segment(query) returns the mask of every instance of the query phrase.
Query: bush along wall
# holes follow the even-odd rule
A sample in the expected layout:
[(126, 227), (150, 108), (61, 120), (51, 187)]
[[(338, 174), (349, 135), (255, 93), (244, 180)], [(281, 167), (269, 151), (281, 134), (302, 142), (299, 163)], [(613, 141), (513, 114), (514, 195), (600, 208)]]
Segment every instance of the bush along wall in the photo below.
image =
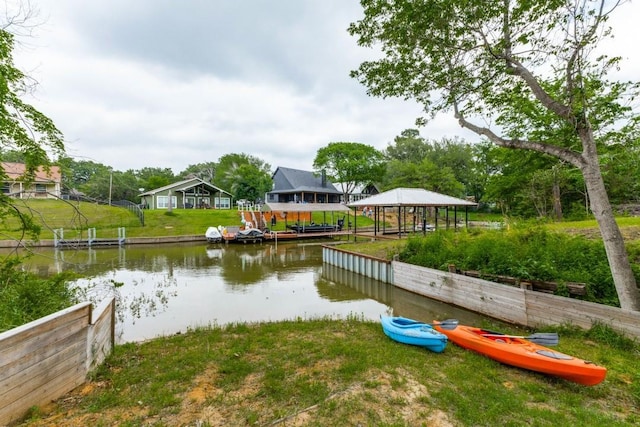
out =
[[(562, 283), (575, 282), (586, 284), (586, 293), (579, 298), (618, 307), (618, 301), (611, 273), (602, 241), (561, 233), (551, 232), (539, 227), (524, 229), (499, 230), (437, 231), (424, 236), (411, 238), (400, 255), (400, 261), (422, 266), (446, 271), (451, 263), (459, 270), (475, 270), (488, 275), (501, 275), (514, 277), (524, 281), (529, 280), (554, 281), (560, 284), (556, 293), (562, 295), (566, 295), (566, 288)], [(638, 268), (634, 268), (639, 284)]]

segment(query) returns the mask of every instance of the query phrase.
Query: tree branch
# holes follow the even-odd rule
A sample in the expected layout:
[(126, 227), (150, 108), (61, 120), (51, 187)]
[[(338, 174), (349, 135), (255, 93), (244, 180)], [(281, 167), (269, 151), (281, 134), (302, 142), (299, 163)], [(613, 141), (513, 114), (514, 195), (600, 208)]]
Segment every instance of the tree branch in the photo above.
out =
[(454, 115), (460, 125), (464, 128), (468, 129), (477, 134), (486, 137), (494, 143), (505, 148), (530, 150), (553, 156), (565, 161), (581, 169), (586, 163), (580, 153), (558, 146), (539, 142), (516, 139), (508, 139), (500, 137), (489, 128), (478, 126), (466, 120), (459, 111), (456, 103), (454, 106)]

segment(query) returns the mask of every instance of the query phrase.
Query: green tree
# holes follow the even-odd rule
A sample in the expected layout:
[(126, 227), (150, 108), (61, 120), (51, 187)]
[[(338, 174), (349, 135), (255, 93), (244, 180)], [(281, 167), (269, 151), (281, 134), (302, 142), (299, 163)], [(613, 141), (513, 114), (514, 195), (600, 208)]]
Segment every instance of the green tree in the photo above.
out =
[(14, 150), (8, 150), (4, 151), (4, 150), (0, 152), (0, 157), (1, 161), (6, 162), (20, 163), (24, 163), (25, 161), (24, 153)]
[(611, 34), (606, 25), (607, 18), (620, 3), (605, 0), (584, 2), (562, 1), (522, 2), (510, 1), (488, 2), (481, 0), (361, 0), (364, 10), (364, 19), (350, 25), (350, 34), (358, 36), (359, 45), (383, 49), (383, 59), (363, 63), (351, 74), (367, 87), (370, 94), (377, 96), (395, 96), (414, 99), (421, 103), (429, 116), (451, 110), (461, 126), (503, 147), (535, 151), (556, 157), (581, 171), (589, 196), (591, 209), (599, 225), (621, 308), (640, 311), (640, 292), (636, 284), (620, 230), (615, 220), (602, 175), (598, 154), (598, 142), (626, 142), (637, 120), (627, 101), (637, 95), (638, 83), (606, 80), (607, 74), (619, 65), (619, 59), (593, 53), (600, 41)]
[(464, 197), (465, 190), (464, 185), (457, 180), (453, 171), (450, 167), (437, 165), (427, 158), (425, 158), (420, 162), (405, 162), (395, 159), (388, 162), (385, 177), (383, 189), (386, 190), (400, 187), (421, 188), (456, 197)]
[(264, 201), (265, 193), (271, 189), (272, 183), (270, 175), (253, 164), (243, 164), (238, 167), (236, 171), (237, 178), (236, 179), (231, 187), (237, 199), (244, 199), (252, 201)]
[(382, 186), (386, 189), (400, 187), (418, 187), (459, 197), (464, 197), (472, 192), (471, 184), (474, 180), (473, 175), (475, 173), (473, 151), (472, 146), (459, 139), (450, 139), (444, 138), (440, 141), (428, 141), (421, 137), (418, 130), (412, 129), (407, 129), (394, 139), (394, 143), (388, 145), (385, 151), (385, 157), (389, 160)]
[(190, 176), (194, 176), (212, 184), (218, 164), (214, 162), (204, 162), (206, 163), (201, 163), (190, 165), (183, 171), (179, 175), (181, 179), (186, 179)]
[(318, 174), (326, 173), (327, 178), (338, 185), (347, 201), (347, 195), (353, 191), (356, 186), (379, 182), (383, 178), (385, 161), (383, 153), (368, 145), (354, 142), (331, 142), (325, 147), (319, 149), (313, 163), (314, 171)]
[[(22, 160), (26, 166), (25, 181), (32, 180), (39, 166), (50, 166), (49, 152), (53, 155), (62, 155), (64, 151), (63, 135), (49, 118), (21, 99), (30, 89), (28, 77), (14, 66), (12, 54), (14, 46), (14, 36), (8, 31), (6, 24), (0, 31), (0, 149), (4, 152), (20, 153)], [(4, 194), (0, 192), (0, 220), (9, 216), (17, 216), (22, 221), (24, 232), (36, 239), (39, 229), (27, 217), (14, 207), (13, 200)], [(2, 180), (7, 179), (4, 170), (0, 170)]]
[(270, 165), (255, 157), (244, 153), (233, 153), (222, 156), (218, 162), (218, 166), (215, 171), (214, 184), (223, 190), (231, 192), (237, 200), (245, 198), (252, 201), (262, 200), (265, 193), (271, 189), (271, 169)]
[(64, 191), (71, 192), (78, 190), (92, 179), (96, 175), (109, 170), (108, 166), (96, 162), (83, 160), (77, 161), (69, 157), (63, 156), (58, 159), (57, 164), (60, 166), (62, 174), (62, 186)]
[[(15, 4), (11, 3), (5, 4), (3, 20), (0, 24), (0, 154), (2, 161), (17, 161), (26, 164), (26, 172), (23, 180), (27, 182), (31, 181), (39, 167), (48, 168), (51, 164), (50, 157), (64, 157), (63, 135), (49, 118), (22, 100), (34, 87), (28, 76), (16, 68), (13, 62), (14, 36), (10, 31), (19, 34), (23, 31), (30, 33), (35, 23), (26, 21), (33, 17), (29, 2)], [(21, 269), (21, 257), (15, 254), (3, 258), (0, 265), (0, 330), (7, 329), (30, 321), (69, 306), (77, 300), (73, 291), (66, 286), (66, 276), (59, 275), (43, 280)], [(11, 217), (17, 218), (22, 227), (23, 236), (37, 240), (41, 228), (33, 222), (30, 215), (19, 209), (16, 201), (0, 191), (0, 223), (5, 224)], [(6, 175), (0, 167), (0, 179), (5, 180)]]
[(474, 169), (473, 168), (473, 150), (471, 144), (467, 143), (459, 138), (444, 138), (440, 141), (432, 141), (433, 149), (429, 157), (434, 164), (444, 167), (448, 167), (453, 173), (456, 180), (464, 186), (463, 192), (461, 195), (465, 196), (471, 194), (470, 184), (473, 178)]
[(393, 144), (389, 143), (384, 152), (385, 156), (389, 159), (393, 159), (403, 162), (407, 161), (410, 162), (420, 161), (429, 156), (429, 154), (432, 150), (432, 146), (422, 137), (417, 129), (405, 129), (400, 135), (395, 137)]
[(605, 184), (612, 203), (617, 204), (636, 203), (640, 202), (640, 166), (640, 139), (635, 139), (631, 144), (617, 144), (605, 145), (601, 151), (600, 155)]
[(139, 203), (140, 201), (139, 195), (141, 186), (138, 178), (133, 170), (128, 170), (124, 172), (113, 171), (110, 181), (111, 191), (111, 198), (112, 202), (126, 200), (135, 203)]
[(112, 186), (113, 181), (112, 176), (113, 172), (111, 167), (104, 165), (94, 163), (95, 168), (91, 171), (91, 175), (87, 178), (85, 182), (81, 184), (77, 187), (81, 194), (87, 197), (105, 202), (107, 202), (109, 198), (109, 191)]
[(145, 167), (134, 172), (138, 180), (139, 188), (143, 188), (146, 190), (151, 190), (168, 185), (176, 181), (176, 177), (174, 176), (173, 171), (169, 168), (149, 167)]
[(489, 180), (497, 173), (498, 167), (491, 153), (494, 146), (486, 141), (483, 141), (472, 145), (472, 173), (468, 183), (467, 194), (473, 196), (474, 200), (479, 204), (479, 209), (485, 208), (493, 202), (492, 200), (485, 200), (485, 196)]
[[(493, 164), (491, 173), (486, 182), (486, 199), (495, 202), (504, 215), (527, 217), (537, 216), (542, 212), (546, 213), (546, 209), (536, 210), (536, 201), (539, 207), (546, 207), (547, 197), (551, 197), (551, 187), (532, 187), (533, 183), (540, 182), (541, 174), (551, 169), (558, 161), (554, 158), (530, 151), (520, 152), (500, 147), (492, 144), (485, 152), (485, 158)], [(544, 203), (540, 204), (541, 198), (544, 198)], [(531, 197), (533, 191), (536, 198)]]

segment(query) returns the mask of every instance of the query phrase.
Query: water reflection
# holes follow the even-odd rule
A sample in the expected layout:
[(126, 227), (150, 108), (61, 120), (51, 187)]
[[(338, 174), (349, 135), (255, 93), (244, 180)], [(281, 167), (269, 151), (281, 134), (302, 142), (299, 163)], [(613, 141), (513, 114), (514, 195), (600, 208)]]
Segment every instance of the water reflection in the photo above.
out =
[(344, 294), (346, 298), (355, 298), (357, 294), (362, 298), (371, 298), (389, 307), (389, 313), (395, 316), (402, 316), (426, 322), (430, 322), (434, 320), (449, 318), (455, 318), (466, 324), (477, 324), (483, 317), (475, 313), (441, 302), (420, 296), (413, 293), (366, 277), (325, 263), (323, 267), (323, 275), (333, 283), (337, 284), (336, 288), (345, 287), (352, 291)]
[(477, 316), (332, 266), (323, 265), (321, 245), (292, 243), (278, 244), (265, 243), (248, 245), (219, 245), (185, 244), (75, 250), (41, 250), (25, 263), (25, 267), (42, 275), (71, 270), (83, 273), (87, 278), (74, 282), (94, 301), (113, 294), (117, 295), (119, 305), (117, 332), (118, 342), (137, 341), (179, 332), (198, 326), (239, 322), (272, 321), (299, 318), (360, 316), (372, 320), (378, 319), (381, 314), (401, 315), (427, 321), (435, 318), (456, 317), (462, 321), (476, 320)]

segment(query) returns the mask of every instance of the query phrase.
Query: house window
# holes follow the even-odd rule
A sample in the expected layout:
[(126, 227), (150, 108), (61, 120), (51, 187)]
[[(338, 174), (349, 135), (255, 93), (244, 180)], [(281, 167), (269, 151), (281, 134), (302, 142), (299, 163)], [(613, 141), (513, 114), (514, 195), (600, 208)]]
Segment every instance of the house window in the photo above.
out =
[(2, 193), (7, 194), (11, 193), (11, 184), (8, 182), (3, 182), (2, 185)]
[(210, 195), (210, 193), (208, 190), (198, 187), (194, 187), (186, 190), (185, 193), (191, 195)]
[(230, 198), (219, 197), (215, 197), (214, 200), (215, 206), (213, 206), (217, 209), (230, 209), (231, 205), (231, 201)]
[(36, 193), (46, 193), (47, 191), (47, 186), (44, 184), (35, 184), (35, 189)]
[[(160, 209), (167, 209), (169, 206), (169, 196), (158, 196), (157, 199), (157, 208)], [(171, 207), (173, 208), (177, 208), (177, 197), (175, 196), (171, 196)]]

